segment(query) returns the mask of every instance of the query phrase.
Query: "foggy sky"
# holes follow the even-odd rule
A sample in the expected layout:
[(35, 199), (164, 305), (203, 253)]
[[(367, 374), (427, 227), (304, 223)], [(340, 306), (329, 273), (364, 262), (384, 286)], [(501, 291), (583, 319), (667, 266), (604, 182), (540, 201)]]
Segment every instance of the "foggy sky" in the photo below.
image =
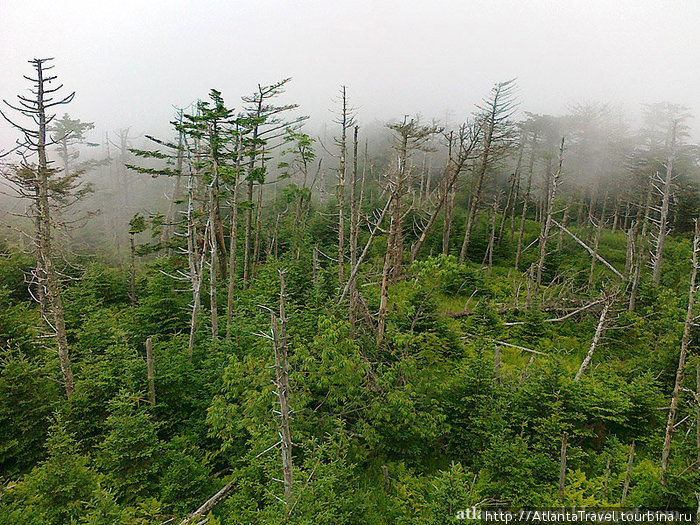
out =
[[(312, 116), (311, 130), (334, 118), (331, 111), (340, 84), (347, 84), (352, 103), (359, 108), (359, 123), (396, 118), (419, 112), (426, 117), (462, 121), (496, 81), (518, 77), (520, 108), (541, 113), (563, 113), (576, 101), (612, 101), (634, 115), (642, 102), (671, 101), (688, 105), (696, 117), (691, 125), (697, 132), (700, 113), (700, 1), (466, 1), (298, 0), (240, 1), (130, 0), (66, 1), (0, 0), (0, 98), (11, 100), (29, 86), (22, 76), (31, 74), (28, 58), (55, 56), (55, 71), (66, 87), (77, 92), (75, 101), (65, 108), (72, 117), (96, 123), (95, 140), (106, 131), (130, 126), (135, 133), (165, 133), (175, 106), (186, 106), (215, 88), (222, 92), (229, 106), (240, 107), (240, 96), (252, 92), (258, 83), (269, 83), (290, 76), (294, 78), (283, 100), (301, 104), (301, 112)], [(0, 124), (0, 151), (13, 145), (15, 135), (4, 122)]]

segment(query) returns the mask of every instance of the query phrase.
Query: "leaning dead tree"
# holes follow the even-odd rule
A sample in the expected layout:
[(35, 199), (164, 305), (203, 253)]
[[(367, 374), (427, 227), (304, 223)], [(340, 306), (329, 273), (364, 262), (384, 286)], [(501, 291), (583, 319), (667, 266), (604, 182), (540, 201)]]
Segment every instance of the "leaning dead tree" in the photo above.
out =
[(467, 252), (481, 198), (486, 172), (496, 156), (510, 143), (513, 133), (513, 126), (510, 119), (515, 109), (515, 103), (513, 99), (513, 90), (515, 86), (515, 79), (498, 83), (491, 89), (491, 96), (480, 108), (480, 114), (477, 118), (482, 121), (481, 126), (483, 137), (481, 141), (481, 154), (475, 176), (476, 178), (474, 191), (467, 215), (465, 233), (460, 252), (459, 261), (464, 262)]
[(694, 308), (695, 295), (697, 291), (696, 282), (699, 261), (698, 256), (700, 252), (700, 225), (697, 218), (695, 221), (695, 230), (692, 247), (691, 266), (691, 271), (688, 298), (688, 305), (681, 342), (678, 364), (667, 418), (667, 422), (662, 452), (661, 464), (662, 472), (666, 472), (668, 466), (671, 444), (682, 384), (685, 373), (686, 360), (688, 349), (691, 342), (691, 330), (695, 323)]
[(594, 335), (587, 353), (578, 370), (574, 378), (574, 381), (579, 381), (591, 361), (597, 347), (604, 332), (609, 313), (614, 303), (615, 298), (615, 294), (605, 292), (604, 290), (601, 300), (603, 307), (601, 311)]
[(545, 258), (547, 254), (546, 248), (552, 223), (553, 210), (558, 188), (561, 181), (563, 157), (565, 139), (562, 137), (559, 150), (558, 165), (556, 172), (551, 176), (547, 190), (546, 201), (546, 213), (541, 230), (539, 240), (540, 252), (537, 267), (537, 272), (536, 283), (538, 289), (541, 284), (542, 274), (544, 267)]
[(79, 199), (81, 192), (76, 174), (60, 171), (52, 167), (47, 155), (47, 147), (57, 143), (47, 135), (48, 127), (56, 115), (51, 112), (54, 107), (67, 104), (75, 97), (75, 91), (62, 98), (57, 95), (63, 85), (52, 88), (47, 87), (58, 77), (45, 73), (54, 67), (45, 65), (51, 58), (29, 60), (35, 70), (36, 78), (26, 77), (33, 85), (32, 98), (19, 95), (16, 105), (3, 101), (7, 106), (22, 116), (31, 120), (34, 124), (28, 125), (18, 124), (0, 110), (0, 115), (16, 129), (20, 131), (23, 137), (15, 148), (21, 155), (22, 180), (14, 181), (21, 191), (27, 191), (33, 202), (32, 211), (35, 228), (35, 239), (39, 270), (37, 275), (48, 310), (44, 318), (51, 331), (55, 334), (63, 385), (68, 396), (74, 392), (74, 381), (69, 353), (59, 276), (55, 264), (53, 233), (55, 227), (54, 212), (56, 206)]

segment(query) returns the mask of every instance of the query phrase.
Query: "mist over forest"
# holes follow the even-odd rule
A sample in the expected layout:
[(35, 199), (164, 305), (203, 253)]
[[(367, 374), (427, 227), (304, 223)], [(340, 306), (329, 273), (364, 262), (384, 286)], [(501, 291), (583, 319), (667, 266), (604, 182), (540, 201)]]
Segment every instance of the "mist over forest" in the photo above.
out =
[(59, 3), (7, 1), (0, 9), (7, 28), (0, 36), (0, 477), (0, 524), (464, 523), (476, 511), (576, 508), (678, 512), (672, 521), (697, 522), (700, 511), (700, 352), (696, 302), (700, 247), (700, 136), (697, 56), (700, 7), (686, 2), (406, 2), (272, 2), (263, 6), (185, 2)]

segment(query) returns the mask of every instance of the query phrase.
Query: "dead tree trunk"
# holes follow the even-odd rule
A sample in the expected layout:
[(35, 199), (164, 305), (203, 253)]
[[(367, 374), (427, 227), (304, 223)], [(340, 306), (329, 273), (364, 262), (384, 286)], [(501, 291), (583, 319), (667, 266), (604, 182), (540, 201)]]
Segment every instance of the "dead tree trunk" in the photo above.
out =
[(663, 258), (663, 249), (668, 228), (668, 220), (669, 206), (672, 189), (673, 169), (673, 163), (675, 159), (676, 147), (677, 121), (672, 122), (671, 135), (670, 152), (666, 164), (666, 175), (663, 181), (662, 200), (658, 225), (659, 229), (655, 247), (652, 278), (654, 283), (658, 285), (660, 281), (660, 274)]
[(293, 483), (292, 442), (291, 438), (290, 423), (291, 411), (290, 407), (289, 368), (286, 329), (286, 305), (284, 271), (279, 269), (280, 283), (280, 297), (279, 318), (271, 311), (272, 336), (275, 358), (275, 364), (276, 376), (275, 383), (280, 407), (279, 416), (280, 447), (283, 471), (284, 493), (284, 502), (288, 507), (292, 501), (293, 489)]
[(209, 288), (210, 302), (211, 333), (212, 343), (218, 339), (218, 315), (217, 292), (217, 273), (218, 259), (215, 217), (215, 213), (214, 181), (211, 182), (209, 190), (209, 225), (210, 271), (210, 284)]
[(560, 454), (560, 463), (559, 486), (559, 499), (561, 504), (564, 504), (564, 492), (566, 477), (567, 451), (567, 439), (568, 435), (565, 431), (562, 435)]
[(59, 361), (64, 387), (68, 396), (74, 393), (74, 381), (69, 354), (62, 297), (58, 275), (53, 260), (51, 204), (50, 199), (51, 186), (50, 181), (52, 170), (49, 166), (46, 150), (47, 140), (47, 108), (72, 101), (74, 93), (61, 100), (47, 103), (46, 94), (51, 101), (51, 94), (57, 91), (60, 87), (46, 90), (44, 85), (57, 77), (44, 77), (44, 59), (36, 59), (31, 61), (36, 70), (37, 78), (31, 80), (35, 85), (36, 100), (27, 100), (22, 104), (27, 109), (22, 112), (32, 117), (38, 125), (37, 131), (20, 129), (28, 138), (30, 144), (35, 146), (38, 157), (36, 171), (38, 191), (37, 208), (39, 228), (38, 236), (39, 242), (38, 250), (42, 269), (45, 277), (47, 303), (53, 318), (53, 329), (56, 335)]
[(135, 277), (136, 269), (135, 271), (136, 248), (135, 244), (134, 233), (130, 233), (129, 237), (130, 247), (130, 260), (129, 287), (129, 296), (131, 305), (134, 306), (136, 303), (136, 294)]
[(603, 308), (601, 312), (594, 336), (592, 340), (587, 354), (581, 364), (580, 367), (575, 376), (574, 381), (579, 381), (588, 366), (589, 365), (597, 346), (604, 331), (608, 314), (612, 305), (612, 297), (607, 297), (603, 299)]
[[(338, 303), (339, 304), (343, 302), (356, 279), (360, 267), (368, 253), (372, 243), (389, 208), (390, 208), (393, 195), (393, 192), (388, 199), (384, 207), (381, 211), (375, 223), (374, 228), (370, 231), (370, 235), (366, 243), (355, 264), (351, 269), (349, 278), (344, 288)], [(317, 269), (318, 262), (317, 247), (315, 247), (315, 266)]]
[(512, 108), (509, 98), (509, 90), (513, 86), (512, 81), (496, 84), (492, 91), (493, 95), (486, 105), (487, 111), (482, 117), (486, 121), (483, 127), (484, 135), (481, 158), (476, 174), (476, 183), (474, 193), (467, 216), (465, 232), (460, 252), (459, 260), (460, 264), (465, 261), (481, 197), (485, 175), (492, 159), (493, 149), (499, 141), (504, 140), (507, 133), (504, 128), (505, 123)]
[(228, 279), (227, 300), (226, 335), (226, 340), (230, 341), (231, 335), (236, 276), (238, 237), (238, 197), (240, 178), (240, 170), (242, 154), (242, 143), (240, 135), (237, 141), (236, 177), (233, 183), (232, 196), (230, 207), (230, 235)]
[[(508, 214), (512, 206), (514, 212), (516, 198), (515, 194), (516, 184), (520, 176), (520, 172), (522, 161), (525, 140), (521, 139), (518, 151), (518, 158), (515, 170), (512, 176), (510, 187), (500, 224), (498, 238), (500, 244), (501, 239), (502, 239)], [(511, 220), (511, 224), (515, 213), (513, 212)]]
[(253, 254), (250, 265), (250, 275), (251, 279), (255, 277), (260, 255), (261, 229), (262, 203), (262, 185), (258, 189), (258, 196), (256, 206), (255, 226), (253, 249)]
[(632, 271), (636, 246), (636, 240), (635, 242), (636, 232), (636, 223), (633, 223), (630, 228), (626, 232), (626, 259), (624, 275), (625, 279), (629, 279)]
[(628, 491), (630, 485), (632, 468), (634, 463), (635, 451), (635, 442), (633, 441), (631, 445), (628, 461), (625, 477), (623, 488), (620, 506), (624, 507), (626, 503)]
[(593, 253), (591, 261), (588, 284), (588, 288), (591, 289), (593, 285), (594, 279), (595, 266), (597, 259), (600, 239), (605, 223), (605, 217), (607, 202), (607, 191), (604, 197), (601, 215), (597, 225), (596, 232), (594, 238)]
[[(573, 203), (573, 196), (570, 196), (567, 202), (562, 219), (561, 223), (565, 225), (567, 224), (569, 215), (570, 209)], [(564, 232), (560, 228), (557, 243), (557, 251), (561, 250), (563, 241)]]
[(149, 393), (149, 398), (152, 406), (156, 404), (156, 396), (154, 378), (154, 360), (152, 348), (152, 340), (149, 336), (146, 340), (146, 350), (147, 372), (147, 377)]
[(484, 263), (488, 262), (487, 269), (487, 275), (490, 277), (492, 273), (493, 258), (493, 254), (496, 238), (496, 224), (498, 212), (498, 193), (494, 198), (491, 211), (490, 232), (489, 242), (487, 248), (482, 266), (483, 267)]
[(453, 135), (450, 133), (449, 154), (447, 164), (444, 171), (443, 181), (439, 190), (438, 201), (430, 216), (417, 241), (411, 248), (410, 259), (411, 263), (415, 260), (442, 208), (444, 208), (444, 216), (445, 224), (443, 230), (443, 254), (448, 254), (451, 224), (456, 187), (456, 183), (465, 163), (472, 153), (478, 141), (477, 134), (465, 124), (460, 129), (458, 144), (459, 151), (456, 160), (453, 161), (452, 149), (453, 145)]
[(663, 444), (661, 464), (662, 473), (666, 472), (668, 465), (672, 439), (682, 383), (684, 378), (686, 359), (688, 348), (691, 342), (691, 330), (694, 325), (695, 320), (693, 311), (694, 307), (694, 301), (696, 290), (696, 279), (698, 267), (698, 255), (700, 251), (700, 220), (696, 219), (695, 226), (695, 232), (692, 245), (691, 272), (688, 296), (688, 304), (686, 317), (682, 336), (678, 363), (667, 420), (664, 443)]
[(554, 204), (559, 183), (561, 179), (564, 147), (564, 137), (562, 137), (559, 153), (557, 171), (552, 175), (548, 189), (544, 222), (542, 226), (539, 243), (540, 247), (540, 253), (537, 268), (537, 280), (536, 278), (537, 290), (540, 287), (545, 258), (547, 254), (546, 247), (552, 222), (552, 217)]
[[(357, 260), (357, 253), (359, 229), (359, 211), (357, 199), (358, 171), (358, 126), (355, 126), (353, 137), (353, 163), (351, 187), (350, 210), (350, 269), (354, 266)], [(357, 292), (353, 281), (351, 285), (350, 303), (348, 313), (350, 326), (350, 330), (354, 335), (356, 319), (356, 294)]]
[(533, 133), (530, 157), (528, 169), (528, 174), (525, 193), (523, 198), (523, 202), (521, 216), (515, 262), (515, 268), (517, 269), (519, 265), (522, 252), (522, 246), (526, 219), (532, 184), (537, 140), (537, 132)]

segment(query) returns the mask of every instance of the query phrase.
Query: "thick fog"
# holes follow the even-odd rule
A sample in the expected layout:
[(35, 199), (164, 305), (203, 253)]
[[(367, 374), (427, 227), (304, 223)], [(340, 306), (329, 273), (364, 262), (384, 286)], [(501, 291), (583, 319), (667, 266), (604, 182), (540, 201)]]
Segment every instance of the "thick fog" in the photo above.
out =
[[(186, 106), (215, 88), (221, 91), (230, 106), (240, 105), (240, 96), (254, 90), (257, 84), (293, 77), (285, 99), (300, 104), (302, 112), (311, 115), (309, 130), (320, 130), (332, 117), (333, 99), (340, 84), (346, 84), (363, 123), (415, 114), (456, 122), (464, 119), (495, 82), (517, 77), (521, 109), (539, 113), (562, 113), (574, 103), (586, 101), (612, 102), (634, 119), (642, 102), (670, 101), (688, 106), (695, 115), (700, 107), (700, 69), (698, 65), (700, 3), (688, 1), (429, 1), (290, 1), (254, 2), (161, 0), (157, 1), (70, 1), (4, 0), (0, 5), (0, 98), (11, 99), (29, 87), (22, 75), (31, 74), (28, 58), (55, 56), (55, 70), (66, 87), (77, 92), (75, 101), (65, 109), (74, 117), (95, 123), (94, 138), (114, 129), (130, 127), (134, 134), (166, 132), (175, 106)], [(0, 123), (0, 149), (8, 149), (16, 135), (5, 122)]]

